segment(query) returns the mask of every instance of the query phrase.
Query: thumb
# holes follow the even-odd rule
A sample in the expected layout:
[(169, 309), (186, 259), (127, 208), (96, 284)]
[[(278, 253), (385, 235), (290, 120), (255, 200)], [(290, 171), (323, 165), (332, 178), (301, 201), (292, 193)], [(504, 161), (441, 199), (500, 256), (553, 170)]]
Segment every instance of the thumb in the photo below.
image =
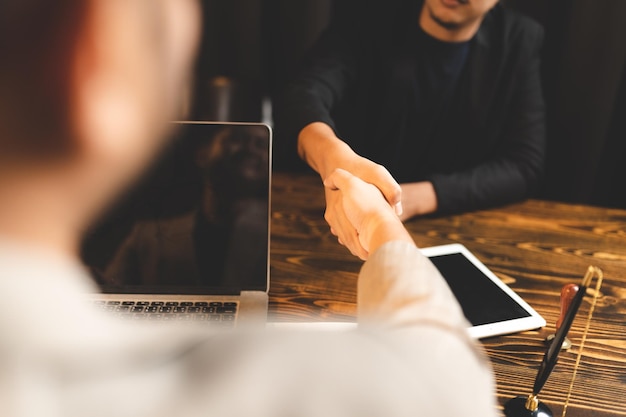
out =
[(337, 168), (325, 179), (323, 183), (325, 187), (336, 190), (338, 189), (341, 190), (347, 188), (348, 184), (354, 177), (352, 174), (347, 171), (340, 168)]

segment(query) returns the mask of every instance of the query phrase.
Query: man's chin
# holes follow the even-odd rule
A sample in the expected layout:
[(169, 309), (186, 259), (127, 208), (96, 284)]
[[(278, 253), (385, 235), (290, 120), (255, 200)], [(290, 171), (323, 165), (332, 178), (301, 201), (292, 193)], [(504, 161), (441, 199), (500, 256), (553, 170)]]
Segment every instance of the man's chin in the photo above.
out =
[(443, 28), (447, 30), (455, 30), (459, 29), (462, 25), (458, 22), (454, 20), (449, 18), (445, 18), (438, 16), (433, 12), (431, 11), (430, 16), (431, 14), (431, 19), (438, 25)]

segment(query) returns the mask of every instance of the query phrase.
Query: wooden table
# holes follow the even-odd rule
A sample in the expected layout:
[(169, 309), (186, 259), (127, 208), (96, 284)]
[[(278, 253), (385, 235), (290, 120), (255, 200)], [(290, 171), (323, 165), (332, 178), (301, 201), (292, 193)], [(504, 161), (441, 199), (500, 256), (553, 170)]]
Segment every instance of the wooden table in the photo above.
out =
[[(567, 283), (578, 283), (589, 264), (595, 264), (604, 270), (605, 278), (597, 301), (580, 361), (575, 365), (593, 296), (587, 296), (569, 334), (574, 346), (570, 351), (562, 353), (558, 364), (541, 392), (540, 398), (559, 416), (565, 411), (567, 416), (609, 416), (626, 415), (626, 220), (626, 211), (531, 200), (501, 208), (445, 217), (413, 219), (405, 224), (420, 247), (458, 242), (463, 244), (537, 310), (549, 323), (544, 329), (481, 340), (491, 359), (496, 377), (498, 401), (502, 404), (515, 395), (528, 395), (545, 350), (543, 339), (554, 330), (559, 313), (560, 288)], [(324, 206), (323, 190), (319, 178), (312, 175), (289, 175), (277, 173), (273, 178), (271, 262), (270, 321), (355, 321), (356, 278), (362, 263), (336, 242), (323, 218)], [(572, 375), (576, 367), (576, 376), (572, 384)]]

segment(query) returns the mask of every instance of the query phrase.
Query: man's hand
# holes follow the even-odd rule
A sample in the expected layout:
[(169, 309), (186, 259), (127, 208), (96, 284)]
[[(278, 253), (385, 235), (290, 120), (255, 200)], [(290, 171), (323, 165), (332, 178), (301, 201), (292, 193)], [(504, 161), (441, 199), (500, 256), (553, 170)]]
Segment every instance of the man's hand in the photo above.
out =
[[(402, 190), (400, 186), (384, 167), (356, 154), (347, 144), (336, 137), (333, 130), (324, 123), (316, 122), (307, 126), (300, 132), (298, 144), (301, 157), (307, 161), (311, 167), (317, 171), (324, 181), (338, 168), (345, 170), (364, 181), (376, 187), (398, 216), (402, 214)], [(331, 228), (331, 232), (339, 238), (340, 243), (348, 247), (352, 253), (364, 259), (367, 255), (367, 251), (360, 245), (357, 232), (347, 219), (336, 193), (333, 193), (326, 189), (326, 208), (325, 217)]]
[(324, 182), (327, 194), (332, 198), (336, 207), (338, 207), (336, 220), (343, 228), (352, 228), (355, 232), (355, 241), (350, 243), (360, 250), (356, 251), (340, 238), (339, 241), (350, 249), (352, 253), (364, 260), (381, 245), (390, 240), (404, 240), (413, 242), (397, 215), (377, 187), (360, 179), (343, 169), (336, 169)]
[(380, 191), (385, 199), (399, 217), (403, 213), (402, 194), (402, 189), (385, 167), (366, 158), (360, 156), (353, 152), (352, 154), (343, 157), (341, 162), (336, 164), (336, 168), (344, 169), (365, 182), (376, 186)]
[(417, 182), (415, 183), (405, 183), (401, 184), (402, 192), (403, 207), (404, 211), (400, 216), (400, 220), (404, 221), (416, 216), (429, 214), (437, 211), (438, 204), (436, 192), (431, 182)]
[[(340, 167), (369, 185), (377, 191), (377, 200), (386, 206), (389, 211), (396, 216), (402, 213), (402, 208), (400, 203), (401, 193), (400, 187), (385, 168), (367, 159), (354, 154), (351, 160), (346, 160)], [(357, 231), (353, 225), (347, 218), (339, 195), (326, 187), (326, 210), (324, 216), (331, 228), (331, 233), (337, 236), (340, 243), (345, 246), (356, 256), (362, 259), (366, 259), (368, 250), (361, 245)]]

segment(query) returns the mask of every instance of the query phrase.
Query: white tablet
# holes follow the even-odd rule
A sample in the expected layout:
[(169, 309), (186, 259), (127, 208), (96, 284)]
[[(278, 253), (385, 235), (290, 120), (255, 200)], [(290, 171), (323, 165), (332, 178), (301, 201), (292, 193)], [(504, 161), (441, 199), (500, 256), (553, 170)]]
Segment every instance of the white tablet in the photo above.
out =
[(430, 259), (444, 277), (460, 304), (466, 317), (471, 324), (469, 331), (471, 336), (478, 339), (493, 336), (540, 328), (546, 325), (546, 321), (518, 295), (483, 264), (466, 248), (460, 244), (452, 244), (421, 249), (422, 253)]

